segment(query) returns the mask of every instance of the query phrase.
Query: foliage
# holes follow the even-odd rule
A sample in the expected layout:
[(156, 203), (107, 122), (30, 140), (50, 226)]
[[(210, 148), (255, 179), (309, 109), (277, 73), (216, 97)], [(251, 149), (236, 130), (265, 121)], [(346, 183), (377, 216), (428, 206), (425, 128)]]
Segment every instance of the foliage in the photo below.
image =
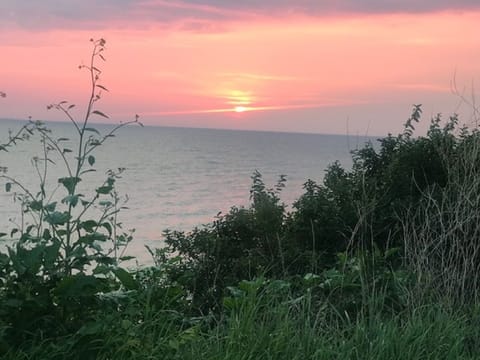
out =
[[(406, 250), (405, 221), (411, 218), (412, 209), (424, 209), (426, 199), (442, 202), (449, 198), (457, 205), (459, 197), (450, 198), (456, 192), (449, 188), (455, 185), (452, 176), (475, 178), (472, 173), (458, 167), (452, 168), (466, 153), (475, 152), (478, 136), (478, 131), (458, 127), (458, 119), (454, 115), (443, 126), (439, 115), (433, 119), (425, 136), (414, 137), (414, 127), (421, 117), (421, 105), (415, 105), (411, 116), (405, 124), (404, 131), (398, 135), (379, 139), (377, 146), (370, 143), (353, 152), (353, 168), (347, 171), (337, 161), (328, 167), (321, 185), (309, 179), (304, 186), (305, 192), (294, 204), (290, 213), (278, 197), (285, 180), (284, 176), (274, 189), (267, 189), (258, 171), (252, 176), (251, 205), (246, 208), (232, 208), (229, 213), (220, 216), (210, 225), (189, 233), (170, 231), (165, 232), (167, 248), (160, 252), (157, 261), (161, 262), (173, 256), (179, 256), (179, 264), (168, 272), (171, 279), (184, 285), (192, 296), (194, 305), (202, 312), (217, 308), (226, 288), (239, 282), (261, 276), (280, 278), (320, 272), (337, 267), (338, 253), (355, 254), (359, 252), (370, 258), (379, 259), (393, 249), (399, 249), (386, 261), (394, 270), (409, 260), (402, 257)], [(415, 229), (421, 220), (418, 216), (418, 220), (410, 225)], [(438, 223), (435, 231), (442, 232)], [(416, 244), (408, 244), (415, 249)]]
[[(131, 239), (130, 233), (120, 233), (121, 225), (117, 220), (117, 215), (122, 206), (120, 198), (115, 190), (115, 183), (124, 169), (109, 171), (106, 180), (90, 194), (81, 192), (79, 185), (83, 178), (95, 170), (95, 151), (120, 128), (131, 123), (138, 123), (138, 119), (118, 125), (105, 135), (88, 125), (93, 116), (108, 117), (96, 107), (104, 91), (108, 91), (101, 83), (101, 72), (96, 62), (104, 59), (105, 39), (92, 40), (93, 48), (89, 65), (81, 65), (80, 69), (86, 69), (91, 80), (90, 96), (83, 120), (77, 121), (71, 112), (76, 105), (63, 101), (47, 107), (61, 111), (71, 123), (76, 133), (76, 139), (56, 138), (43, 123), (30, 121), (15, 134), (9, 134), (8, 142), (0, 148), (5, 151), (19, 141), (27, 139), (32, 136), (38, 137), (43, 150), (42, 154), (32, 159), (34, 173), (38, 175), (38, 189), (27, 189), (20, 180), (10, 177), (5, 167), (0, 177), (5, 180), (5, 190), (14, 194), (14, 199), (22, 205), (22, 222), (10, 232), (10, 237), (19, 236), (13, 246), (7, 246), (7, 251), (0, 254), (0, 326), (2, 335), (0, 347), (18, 347), (29, 340), (52, 336), (58, 336), (78, 330), (84, 322), (92, 318), (99, 302), (97, 294), (110, 291), (119, 286), (112, 279), (115, 275), (125, 287), (131, 275), (117, 267), (122, 260), (122, 251)], [(61, 163), (66, 174), (58, 179), (58, 186), (52, 189), (48, 181), (50, 165)]]

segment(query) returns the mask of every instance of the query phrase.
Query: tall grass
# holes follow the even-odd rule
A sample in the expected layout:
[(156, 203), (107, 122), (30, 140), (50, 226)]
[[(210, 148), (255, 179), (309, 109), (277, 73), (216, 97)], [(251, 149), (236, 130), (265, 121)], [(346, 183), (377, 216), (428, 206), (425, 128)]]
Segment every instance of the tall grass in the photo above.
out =
[[(456, 157), (444, 152), (443, 157), (447, 174), (447, 182), (443, 188), (433, 187), (423, 192), (421, 202), (414, 208), (410, 209), (403, 221), (406, 266), (416, 274), (416, 286), (412, 298), (419, 304), (429, 301), (442, 302), (451, 306), (478, 305), (480, 301), (480, 133), (474, 132), (457, 145)], [(439, 152), (445, 150), (440, 147)]]
[[(261, 304), (266, 300), (259, 298), (247, 300), (234, 315), (230, 316), (212, 330), (202, 334), (181, 348), (177, 355), (183, 359), (229, 359), (233, 360), (262, 359), (373, 359), (473, 359), (465, 345), (468, 340), (469, 326), (465, 318), (460, 315), (446, 312), (435, 306), (421, 308), (392, 317), (384, 318), (377, 316), (373, 319), (361, 318), (338, 322), (326, 321), (327, 314), (309, 314), (311, 298), (304, 298), (294, 306), (287, 302), (272, 304), (266, 313)], [(327, 312), (332, 309), (324, 308), (320, 312)]]

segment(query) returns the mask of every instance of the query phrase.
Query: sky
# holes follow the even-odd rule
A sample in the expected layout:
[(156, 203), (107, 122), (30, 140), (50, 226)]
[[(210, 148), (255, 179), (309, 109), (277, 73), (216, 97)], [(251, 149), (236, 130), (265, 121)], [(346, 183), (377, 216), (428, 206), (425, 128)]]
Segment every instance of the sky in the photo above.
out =
[(261, 0), (1, 0), (0, 9), (0, 118), (66, 120), (61, 113), (46, 109), (48, 104), (66, 100), (77, 105), (71, 113), (80, 120), (89, 94), (89, 77), (77, 66), (88, 63), (92, 47), (89, 38), (106, 39), (105, 61), (97, 64), (102, 69), (101, 82), (109, 90), (96, 105), (98, 110), (108, 114), (112, 123), (130, 120), (138, 114), (145, 125), (154, 125), (347, 134), (380, 135), (400, 131), (414, 104), (423, 104), (424, 121), (420, 127), (426, 129), (430, 118), (441, 112), (445, 118), (460, 112), (462, 123), (473, 123), (475, 84), (480, 78), (480, 0)]

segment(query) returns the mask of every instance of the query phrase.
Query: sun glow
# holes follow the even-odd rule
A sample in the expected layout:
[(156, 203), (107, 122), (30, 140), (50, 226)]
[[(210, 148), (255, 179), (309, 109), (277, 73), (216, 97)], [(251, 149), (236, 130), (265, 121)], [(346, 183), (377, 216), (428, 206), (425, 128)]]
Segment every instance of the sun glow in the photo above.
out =
[(235, 112), (240, 113), (244, 112), (248, 110), (248, 108), (243, 106), (236, 106), (234, 109)]

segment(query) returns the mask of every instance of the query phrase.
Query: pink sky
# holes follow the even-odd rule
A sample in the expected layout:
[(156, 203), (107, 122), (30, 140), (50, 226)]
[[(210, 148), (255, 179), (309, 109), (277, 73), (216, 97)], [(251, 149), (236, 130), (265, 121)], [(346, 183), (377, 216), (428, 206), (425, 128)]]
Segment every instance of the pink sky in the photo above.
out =
[(107, 41), (106, 63), (102, 64), (104, 85), (110, 89), (99, 106), (114, 122), (132, 119), (137, 112), (145, 124), (178, 126), (380, 135), (400, 130), (415, 102), (424, 104), (425, 128), (430, 117), (440, 111), (447, 117), (457, 111), (463, 115), (463, 122), (471, 122), (470, 109), (467, 105), (458, 108), (459, 98), (452, 93), (452, 80), (469, 97), (480, 75), (480, 7), (466, 0), (450, 7), (441, 1), (426, 1), (421, 9), (413, 1), (405, 1), (405, 7), (381, 7), (379, 1), (365, 0), (363, 8), (353, 1), (324, 1), (328, 6), (317, 6), (315, 1), (265, 0), (260, 7), (250, 0), (241, 5), (227, 1), (189, 1), (129, 0), (96, 2), (91, 0), (64, 2), (46, 0), (33, 6), (28, 1), (6, 0), (0, 7), (0, 90), (8, 95), (0, 100), (0, 118), (26, 118), (63, 120), (61, 114), (46, 110), (46, 104), (63, 100), (74, 102), (81, 109), (88, 95), (88, 77), (77, 65), (87, 62), (91, 45), (88, 39), (104, 37)]

